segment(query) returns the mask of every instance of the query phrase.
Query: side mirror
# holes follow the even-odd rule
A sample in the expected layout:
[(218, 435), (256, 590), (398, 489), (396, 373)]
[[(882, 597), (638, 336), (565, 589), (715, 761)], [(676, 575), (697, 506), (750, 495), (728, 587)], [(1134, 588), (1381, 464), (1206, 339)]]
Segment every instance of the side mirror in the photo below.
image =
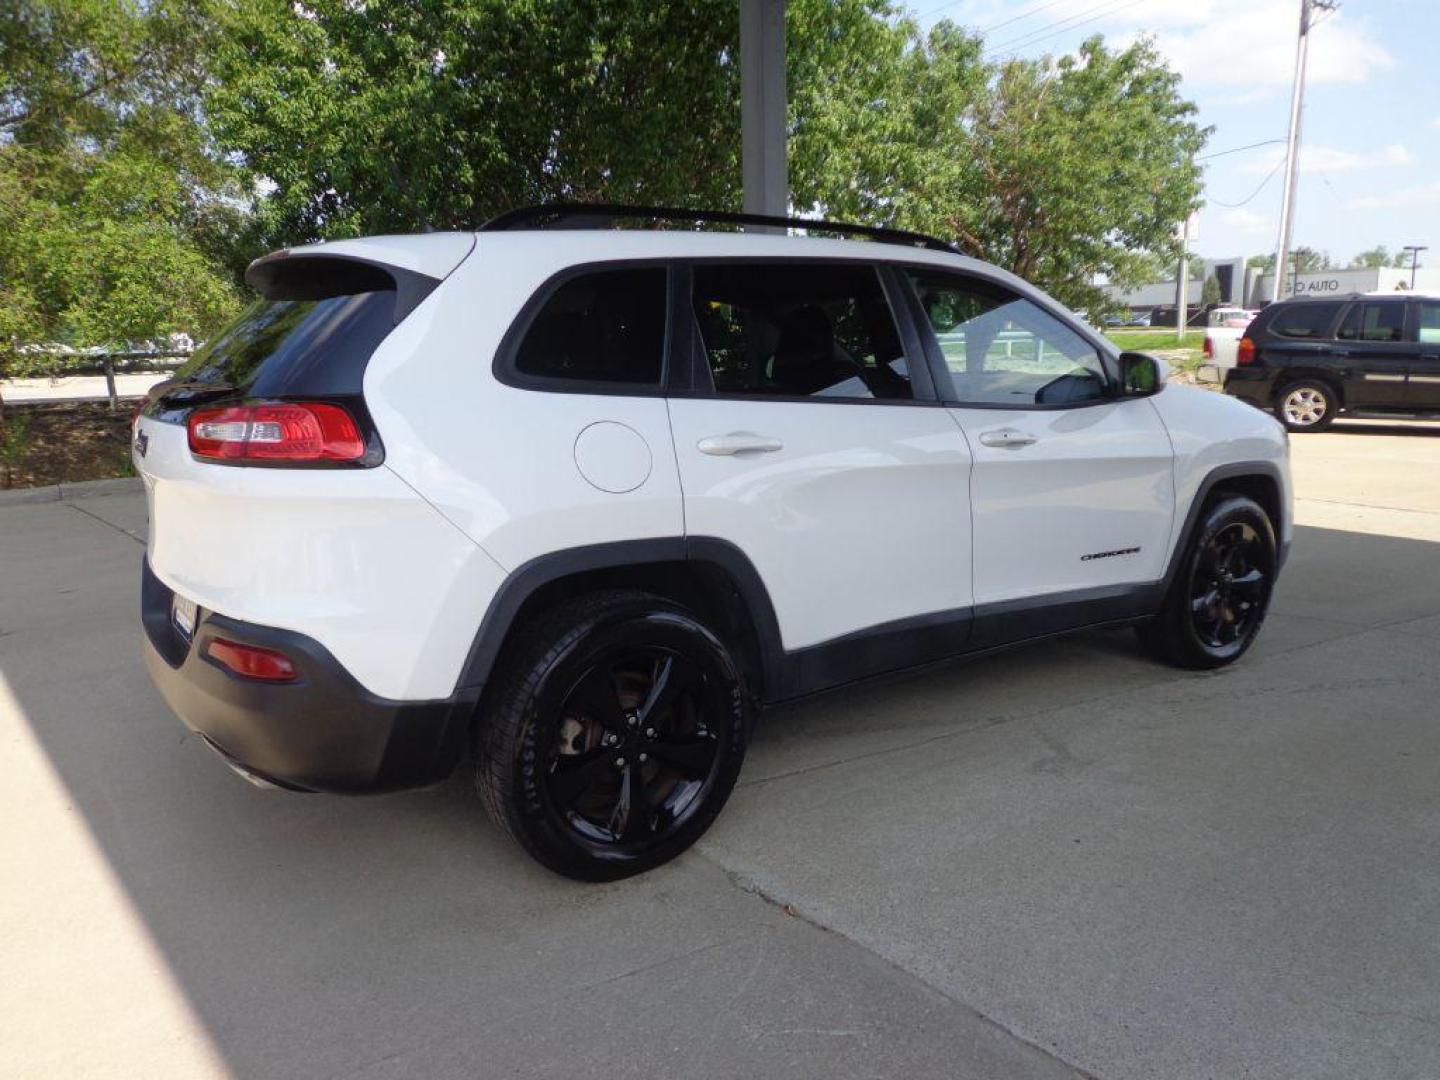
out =
[(1139, 397), (1155, 394), (1164, 387), (1168, 370), (1164, 361), (1144, 353), (1126, 351), (1119, 356), (1120, 378), (1120, 397)]

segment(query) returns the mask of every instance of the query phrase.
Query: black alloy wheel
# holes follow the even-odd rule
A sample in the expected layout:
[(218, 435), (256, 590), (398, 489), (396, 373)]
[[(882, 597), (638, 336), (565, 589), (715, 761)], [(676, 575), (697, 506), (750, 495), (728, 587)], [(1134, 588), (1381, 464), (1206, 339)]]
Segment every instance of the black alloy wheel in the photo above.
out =
[(1272, 560), (1255, 527), (1245, 521), (1235, 521), (1211, 536), (1199, 553), (1191, 578), (1191, 610), (1195, 635), (1204, 647), (1217, 650), (1229, 648), (1248, 634), (1253, 624), (1263, 616), (1263, 604), (1270, 587), (1270, 575), (1266, 570)]
[(1140, 640), (1153, 655), (1171, 664), (1196, 670), (1219, 667), (1237, 660), (1253, 644), (1267, 613), (1279, 566), (1275, 529), (1264, 509), (1251, 498), (1233, 493), (1216, 496), (1204, 509), (1192, 532), (1159, 614), (1136, 627)]
[(523, 629), (514, 647), (507, 649), (494, 694), (483, 701), (476, 742), (476, 785), (492, 817), (544, 865), (562, 874), (584, 880), (609, 880), (640, 872), (674, 857), (692, 844), (718, 815), (738, 777), (749, 733), (750, 711), (741, 676), (724, 643), (691, 613), (668, 600), (643, 593), (619, 590), (593, 594), (554, 608)]
[(705, 788), (713, 784), (727, 738), (723, 722), (716, 730), (707, 725), (704, 676), (696, 663), (672, 649), (656, 646), (626, 648), (600, 660), (577, 680), (561, 706), (559, 731), (539, 776), (550, 809), (586, 841), (641, 848), (677, 831), (700, 806)]

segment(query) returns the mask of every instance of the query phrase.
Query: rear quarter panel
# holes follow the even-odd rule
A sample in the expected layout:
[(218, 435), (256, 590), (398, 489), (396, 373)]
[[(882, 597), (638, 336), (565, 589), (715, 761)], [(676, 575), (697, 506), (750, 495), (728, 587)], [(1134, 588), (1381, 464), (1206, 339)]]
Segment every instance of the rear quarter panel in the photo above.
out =
[[(665, 399), (661, 396), (556, 392), (512, 387), (497, 380), (491, 369), (500, 341), (526, 301), (553, 274), (580, 261), (564, 233), (546, 237), (482, 234), (475, 252), (378, 349), (365, 372), (365, 399), (387, 448), (387, 465), (509, 571), (534, 557), (588, 544), (684, 535), (680, 486)], [(577, 442), (589, 426), (603, 422), (627, 426), (648, 450), (649, 467), (633, 471), (638, 483), (624, 491), (603, 490), (586, 480), (576, 463)], [(636, 448), (635, 440), (611, 427), (605, 430)], [(472, 632), (485, 608), (473, 613)]]
[(453, 693), (478, 620), (504, 576), (499, 566), (389, 469), (286, 469), (224, 466), (197, 462), (191, 457), (184, 426), (140, 418), (148, 450), (135, 461), (145, 485), (150, 515), (148, 558), (155, 573), (171, 589), (229, 617), (306, 634), (324, 644), (361, 684), (379, 696), (400, 700), (439, 699)]

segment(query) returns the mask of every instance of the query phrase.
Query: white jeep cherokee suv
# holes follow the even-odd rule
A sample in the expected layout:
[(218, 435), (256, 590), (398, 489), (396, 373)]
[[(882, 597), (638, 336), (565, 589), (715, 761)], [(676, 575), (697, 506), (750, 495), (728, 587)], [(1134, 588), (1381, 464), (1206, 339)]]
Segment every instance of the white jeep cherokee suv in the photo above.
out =
[[(492, 816), (544, 865), (575, 878), (617, 878), (661, 863), (697, 840), (733, 789), (757, 709), (863, 679), (1080, 628), (1131, 622), (1158, 656), (1197, 669), (1235, 661), (1258, 634), (1293, 529), (1286, 435), (1271, 417), (1222, 395), (1171, 385), (1151, 357), (1123, 353), (1027, 282), (915, 234), (712, 213), (559, 206), (510, 213), (475, 232), (340, 241), (278, 252), (255, 261), (246, 278), (262, 298), (149, 398), (135, 424), (134, 452), (152, 517), (141, 604), (148, 667), (170, 707), (234, 767), (253, 779), (301, 791), (360, 792), (432, 784), (468, 758)], [(863, 241), (738, 232), (595, 228), (622, 212), (638, 219), (770, 224), (865, 237)]]

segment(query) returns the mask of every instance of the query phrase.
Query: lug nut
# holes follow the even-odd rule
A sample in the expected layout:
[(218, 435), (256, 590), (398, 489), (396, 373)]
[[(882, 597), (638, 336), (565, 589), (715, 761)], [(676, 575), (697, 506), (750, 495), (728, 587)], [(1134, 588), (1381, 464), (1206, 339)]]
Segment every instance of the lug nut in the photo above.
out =
[(615, 761), (615, 766), (620, 769), (623, 769), (626, 765), (626, 760), (622, 757), (618, 757)]
[(655, 738), (657, 734), (655, 728), (646, 728), (645, 733), (646, 737), (651, 738)]
[(648, 755), (642, 752), (638, 756), (638, 761), (642, 763), (646, 762), (648, 759)]

